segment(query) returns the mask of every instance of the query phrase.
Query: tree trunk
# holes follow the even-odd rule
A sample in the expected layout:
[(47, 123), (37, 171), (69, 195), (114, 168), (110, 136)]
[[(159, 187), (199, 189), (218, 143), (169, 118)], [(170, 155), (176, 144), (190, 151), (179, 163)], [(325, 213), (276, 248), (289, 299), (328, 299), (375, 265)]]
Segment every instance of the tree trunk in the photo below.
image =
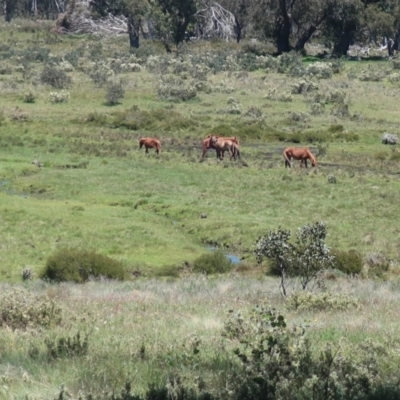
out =
[(355, 27), (352, 26), (345, 30), (341, 35), (338, 41), (334, 46), (333, 53), (333, 55), (338, 57), (345, 56), (346, 56), (350, 45), (354, 38), (355, 32)]
[(291, 50), (289, 42), (290, 33), (291, 31), (291, 27), (290, 18), (286, 8), (286, 0), (279, 0), (280, 10), (280, 16), (277, 21), (277, 27), (276, 34), (277, 46), (278, 54), (281, 54), (285, 52), (289, 52)]
[(305, 44), (309, 41), (311, 37), (316, 30), (318, 28), (314, 25), (311, 25), (306, 32), (303, 33), (296, 43), (295, 48), (296, 51), (303, 51), (304, 49)]
[(131, 48), (139, 48), (139, 38), (140, 20), (138, 20), (135, 24), (133, 17), (129, 17), (128, 20), (128, 30), (130, 45)]
[(6, 0), (4, 4), (4, 9), (5, 21), (9, 23), (11, 20), (12, 19), (15, 6), (14, 1), (16, 0)]
[(185, 17), (182, 22), (179, 22), (176, 28), (175, 37), (175, 45), (177, 46), (182, 42), (185, 40), (185, 35), (186, 29), (189, 24), (189, 19), (188, 19)]
[(314, 33), (324, 20), (325, 20), (326, 16), (324, 15), (314, 24), (311, 25), (301, 36), (298, 40), (295, 46), (295, 50), (298, 51), (303, 51), (304, 49), (305, 44), (309, 41)]
[(235, 24), (234, 29), (236, 36), (237, 43), (239, 43), (241, 39), (242, 27), (239, 20), (235, 14)]

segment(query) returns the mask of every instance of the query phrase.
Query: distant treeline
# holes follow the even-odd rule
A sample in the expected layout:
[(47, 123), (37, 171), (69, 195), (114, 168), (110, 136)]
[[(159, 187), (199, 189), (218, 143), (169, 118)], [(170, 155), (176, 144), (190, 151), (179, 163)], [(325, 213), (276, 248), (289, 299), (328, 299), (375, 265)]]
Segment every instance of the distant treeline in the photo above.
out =
[[(172, 46), (191, 39), (219, 37), (239, 42), (244, 38), (254, 38), (271, 41), (275, 45), (278, 55), (291, 50), (302, 51), (309, 40), (316, 37), (331, 49), (334, 56), (345, 55), (350, 45), (357, 43), (368, 44), (381, 42), (382, 38), (392, 39), (396, 47), (400, 36), (400, 0), (221, 0), (217, 1), (211, 0), (0, 0), (0, 12), (7, 23), (17, 17), (40, 19), (57, 19), (61, 13), (71, 16), (73, 11), (89, 8), (92, 18), (115, 16), (122, 18), (125, 23), (132, 47), (139, 47), (139, 36), (149, 36), (163, 41), (167, 50), (171, 50)], [(68, 20), (64, 19), (64, 28), (68, 30)]]

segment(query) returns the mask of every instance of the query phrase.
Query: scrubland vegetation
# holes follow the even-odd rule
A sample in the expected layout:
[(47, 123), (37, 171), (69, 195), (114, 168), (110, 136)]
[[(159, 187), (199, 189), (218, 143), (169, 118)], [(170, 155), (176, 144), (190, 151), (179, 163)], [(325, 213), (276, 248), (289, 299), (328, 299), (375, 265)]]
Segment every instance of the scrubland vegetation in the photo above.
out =
[[(0, 399), (108, 398), (129, 399), (295, 399), (371, 399), (398, 398), (399, 330), (399, 219), (397, 200), (399, 190), (398, 111), (399, 59), (370, 61), (324, 60), (310, 45), (307, 58), (291, 53), (272, 58), (268, 45), (260, 42), (238, 44), (213, 41), (182, 44), (178, 54), (167, 54), (157, 42), (144, 41), (138, 50), (130, 50), (125, 38), (100, 38), (95, 36), (53, 35), (44, 25), (36, 26), (20, 21), (0, 27), (0, 183), (2, 248), (0, 270)], [(329, 269), (322, 268), (314, 291), (296, 292), (294, 276), (286, 277), (287, 299), (280, 294), (279, 266), (267, 252), (256, 262), (256, 240), (281, 227), (296, 236), (297, 229), (322, 220), (327, 228), (325, 241), (334, 256)], [(201, 140), (209, 133), (239, 136), (242, 158), (238, 161), (217, 161), (212, 150), (201, 160)], [(317, 169), (284, 168), (282, 150), (288, 145), (308, 146), (318, 159)], [(161, 155), (138, 150), (138, 137), (155, 136), (163, 142)], [(224, 254), (236, 255), (241, 261), (237, 265), (226, 261)], [(301, 237), (295, 253), (301, 254)]]

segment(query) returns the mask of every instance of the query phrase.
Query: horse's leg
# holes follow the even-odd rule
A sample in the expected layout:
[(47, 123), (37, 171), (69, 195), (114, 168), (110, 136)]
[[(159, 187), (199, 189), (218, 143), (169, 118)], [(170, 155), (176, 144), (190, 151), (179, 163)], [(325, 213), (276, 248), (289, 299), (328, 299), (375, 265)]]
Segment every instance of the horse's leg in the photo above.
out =
[(148, 152), (149, 147), (147, 146), (144, 147), (146, 148), (145, 153), (149, 153)]
[(308, 168), (307, 159), (307, 158), (304, 160), (306, 168)]

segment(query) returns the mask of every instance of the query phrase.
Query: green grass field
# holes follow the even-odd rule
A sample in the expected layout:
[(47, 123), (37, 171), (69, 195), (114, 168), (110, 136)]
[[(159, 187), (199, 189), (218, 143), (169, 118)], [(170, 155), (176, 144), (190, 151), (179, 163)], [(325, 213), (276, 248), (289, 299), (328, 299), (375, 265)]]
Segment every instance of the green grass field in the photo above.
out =
[[(53, 399), (64, 383), (74, 395), (121, 387), (129, 379), (141, 394), (150, 383), (163, 383), (174, 370), (193, 385), (200, 374), (210, 388), (228, 386), (232, 348), (221, 339), (220, 331), (229, 308), (249, 310), (254, 304), (267, 300), (284, 309), (276, 278), (264, 276), (265, 268), (257, 266), (253, 250), (258, 237), (280, 227), (293, 231), (306, 224), (324, 220), (328, 227), (327, 246), (341, 250), (357, 249), (366, 260), (370, 254), (382, 254), (390, 261), (385, 282), (342, 277), (327, 283), (331, 293), (345, 293), (360, 300), (362, 306), (358, 311), (288, 312), (292, 322), (310, 321), (310, 335), (317, 349), (326, 342), (345, 342), (345, 354), (350, 354), (352, 345), (371, 339), (375, 345), (390, 346), (391, 352), (379, 355), (380, 368), (391, 378), (398, 358), (397, 328), (400, 222), (397, 203), (400, 186), (400, 147), (381, 144), (382, 133), (398, 134), (400, 118), (398, 107), (399, 86), (396, 61), (342, 61), (340, 72), (325, 80), (311, 74), (298, 76), (263, 67), (244, 69), (239, 58), (228, 59), (223, 52), (240, 52), (241, 45), (214, 42), (186, 44), (181, 59), (161, 53), (157, 44), (144, 41), (137, 54), (130, 55), (127, 38), (105, 38), (53, 35), (40, 28), (24, 28), (23, 20), (20, 25), (0, 26), (0, 229), (1, 235), (0, 272), (1, 290), (24, 285), (33, 293), (42, 293), (59, 302), (65, 314), (62, 324), (54, 328), (22, 331), (0, 328), (0, 397), (7, 399)], [(37, 277), (51, 254), (61, 247), (88, 248), (122, 261), (133, 282), (90, 282), (84, 285), (53, 285), (37, 281), (20, 284), (22, 271), (29, 267)], [(213, 279), (190, 274), (190, 267), (196, 258), (209, 251), (210, 245), (242, 259), (233, 274)], [(45, 341), (74, 334), (79, 331), (89, 334), (90, 351), (85, 357), (48, 361), (45, 356)], [(209, 132), (238, 135), (242, 157), (240, 161), (218, 161), (212, 149), (203, 162), (201, 158), (201, 141)], [(46, 63), (58, 69), (68, 58), (76, 63), (66, 74), (72, 78), (68, 102), (52, 104), (50, 93), (62, 91), (44, 83), (41, 74)], [(285, 168), (282, 153), (286, 146), (309, 146), (318, 159), (317, 169)], [(126, 94), (115, 107), (106, 104), (106, 89), (89, 77), (103, 68), (109, 81), (121, 82)], [(139, 150), (138, 138), (151, 135), (163, 141), (160, 156)], [(196, 88), (196, 95), (187, 101), (170, 101), (159, 96), (168, 91), (172, 97), (173, 81), (159, 81), (169, 76), (177, 80), (178, 97)], [(109, 67), (118, 60), (140, 63), (140, 71), (130, 72)], [(201, 337), (200, 360), (194, 360), (189, 354), (192, 336)], [(299, 94), (292, 88), (305, 82), (314, 83), (314, 88)], [(30, 90), (36, 101), (27, 104), (26, 95)], [(145, 347), (145, 360), (139, 360), (141, 345)], [(38, 349), (37, 359), (31, 357), (32, 348)], [(181, 278), (160, 278), (180, 273)]]

